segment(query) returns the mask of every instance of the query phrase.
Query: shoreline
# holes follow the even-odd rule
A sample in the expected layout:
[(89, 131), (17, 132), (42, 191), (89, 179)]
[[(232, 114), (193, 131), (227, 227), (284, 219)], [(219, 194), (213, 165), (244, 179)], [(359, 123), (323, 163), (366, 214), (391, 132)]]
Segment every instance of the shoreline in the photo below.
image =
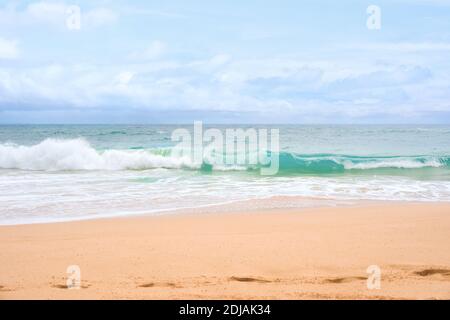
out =
[[(222, 214), (247, 213), (269, 213), (273, 211), (282, 211), (286, 212), (293, 211), (299, 212), (320, 209), (367, 207), (399, 205), (450, 205), (450, 201), (419, 201), (397, 200), (378, 200), (366, 199), (362, 200), (348, 199), (333, 199), (310, 197), (277, 195), (261, 198), (237, 200), (214, 204), (208, 204), (195, 207), (188, 207), (137, 212), (109, 214), (101, 214), (94, 216), (69, 217), (69, 218), (51, 221), (42, 220), (42, 221), (35, 220), (31, 222), (0, 223), (0, 227), (55, 224), (68, 223), (73, 223), (87, 221), (96, 221), (121, 219), (146, 218), (166, 216), (174, 216)], [(285, 203), (290, 201), (294, 204), (286, 205)], [(303, 203), (309, 201), (307, 205)]]
[[(64, 222), (20, 225), (0, 226), (0, 299), (282, 299), (450, 299), (450, 203), (395, 203), (385, 202), (346, 207), (296, 208), (232, 212), (176, 213), (151, 216), (143, 215)], [(78, 265), (81, 270), (81, 290), (68, 290), (66, 268), (71, 265)], [(367, 289), (367, 267), (377, 264), (381, 270), (381, 290)]]

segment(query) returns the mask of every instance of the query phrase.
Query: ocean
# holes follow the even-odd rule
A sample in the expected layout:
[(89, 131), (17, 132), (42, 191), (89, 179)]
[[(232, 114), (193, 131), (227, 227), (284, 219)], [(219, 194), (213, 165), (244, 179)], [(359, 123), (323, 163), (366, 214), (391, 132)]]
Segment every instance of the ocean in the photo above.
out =
[[(209, 126), (223, 131), (227, 128), (277, 128), (280, 135), (279, 172), (272, 176), (262, 176), (254, 166), (237, 166), (215, 165), (214, 159), (207, 159), (199, 166), (188, 159), (174, 156), (171, 151), (175, 144), (170, 137), (176, 128), (193, 129), (191, 125), (3, 125), (0, 128), (0, 225), (63, 221), (142, 214), (160, 214), (178, 209), (199, 208), (223, 204), (237, 204), (246, 200), (266, 199), (263, 206), (310, 206), (350, 204), (360, 201), (394, 201), (435, 202), (450, 201), (450, 126), (404, 125), (349, 125)], [(273, 197), (281, 197), (293, 201), (266, 201)]]

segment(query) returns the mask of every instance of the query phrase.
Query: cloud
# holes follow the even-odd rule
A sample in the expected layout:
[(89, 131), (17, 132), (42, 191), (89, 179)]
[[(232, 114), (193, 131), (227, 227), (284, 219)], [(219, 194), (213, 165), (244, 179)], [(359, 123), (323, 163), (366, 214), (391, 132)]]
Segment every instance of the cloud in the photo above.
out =
[(134, 73), (127, 71), (122, 71), (124, 72), (120, 72), (116, 77), (117, 83), (120, 85), (126, 85), (131, 81), (134, 76)]
[(69, 7), (62, 3), (50, 2), (38, 2), (29, 4), (25, 10), (24, 15), (31, 20), (44, 23), (57, 24), (66, 19), (67, 15), (66, 11)]
[(408, 53), (422, 51), (450, 51), (450, 43), (446, 42), (398, 42), (394, 43), (378, 43), (350, 45), (346, 46), (348, 48), (362, 50), (374, 50), (389, 51), (404, 52)]
[(17, 45), (17, 41), (9, 40), (1, 38), (0, 39), (0, 59), (15, 59), (17, 58), (19, 54), (19, 50)]
[(112, 24), (116, 22), (118, 18), (118, 16), (116, 13), (109, 9), (101, 8), (97, 8), (92, 10), (86, 12), (86, 13), (82, 14), (82, 20), (86, 25), (96, 27), (104, 25)]
[(149, 60), (127, 64), (84, 64), (72, 65), (54, 64), (32, 68), (17, 69), (0, 66), (0, 106), (5, 108), (19, 104), (24, 108), (46, 108), (68, 110), (72, 109), (119, 110), (134, 109), (160, 111), (180, 110), (189, 111), (254, 113), (268, 117), (282, 115), (288, 120), (309, 118), (314, 119), (354, 118), (387, 115), (421, 114), (431, 110), (450, 112), (448, 80), (437, 76), (435, 71), (422, 66), (405, 64), (399, 65), (372, 64), (368, 61), (365, 69), (360, 64), (350, 71), (347, 64), (329, 64), (318, 61), (304, 61), (296, 59), (257, 59), (247, 60), (233, 59), (225, 54), (216, 54), (201, 60), (187, 61)]
[[(62, 29), (67, 27), (67, 19), (73, 14), (72, 9), (75, 5), (59, 1), (42, 1), (29, 4), (21, 10), (11, 4), (0, 10), (0, 24), (10, 25), (15, 27), (19, 26), (44, 25)], [(97, 7), (88, 8), (78, 7), (80, 11), (81, 29), (88, 28), (98, 27), (115, 23), (118, 19), (119, 15), (109, 8)]]
[(211, 65), (216, 66), (221, 66), (231, 61), (231, 56), (227, 54), (219, 54), (210, 59), (210, 63)]
[(431, 70), (418, 66), (407, 66), (401, 65), (401, 66), (382, 68), (376, 71), (363, 74), (353, 77), (349, 77), (341, 79), (329, 84), (328, 86), (331, 90), (336, 92), (343, 91), (348, 91), (349, 87), (353, 91), (359, 89), (369, 89), (404, 86), (410, 84), (419, 84), (432, 76)]
[(164, 42), (157, 40), (154, 41), (149, 44), (144, 50), (132, 52), (129, 56), (129, 58), (139, 60), (153, 60), (161, 57), (166, 51), (167, 46)]
[[(424, 15), (447, 21), (448, 13), (435, 6), (424, 10), (417, 6), (407, 6), (413, 11), (403, 17), (397, 5), (382, 12), (390, 12), (389, 24), (378, 33), (366, 33), (364, 7), (351, 10), (350, 6), (337, 6), (338, 14), (324, 20), (320, 4), (303, 8), (294, 1), (281, 11), (274, 10), (275, 2), (266, 6), (244, 5), (238, 9), (228, 4), (200, 4), (180, 2), (176, 5), (143, 2), (132, 7), (122, 1), (98, 0), (70, 0), (10, 1), (6, 0), (0, 7), (0, 110), (40, 110), (48, 108), (63, 111), (94, 109), (103, 112), (134, 109), (154, 111), (164, 110), (242, 113), (267, 115), (269, 119), (281, 115), (289, 119), (355, 117), (427, 112), (427, 110), (450, 111), (450, 62), (447, 57), (450, 50), (450, 35), (445, 24), (420, 24), (412, 23)], [(81, 6), (81, 30), (90, 30), (84, 33), (50, 32), (67, 30), (67, 8), (73, 4)], [(120, 27), (94, 29), (120, 22)], [(408, 3), (427, 2), (423, 0), (409, 0)], [(97, 41), (106, 35), (110, 41)], [(444, 4), (448, 2), (436, 0), (432, 3)], [(19, 57), (18, 61), (3, 61)], [(319, 21), (321, 28), (314, 28)]]
[(412, 5), (418, 5), (437, 6), (450, 6), (450, 0), (395, 0), (395, 2), (403, 4)]
[(122, 13), (132, 15), (136, 15), (151, 16), (155, 17), (172, 18), (176, 19), (177, 18), (184, 18), (188, 17), (186, 15), (175, 12), (166, 11), (162, 10), (154, 10), (146, 8), (136, 7), (131, 6), (127, 5), (122, 7), (121, 10)]

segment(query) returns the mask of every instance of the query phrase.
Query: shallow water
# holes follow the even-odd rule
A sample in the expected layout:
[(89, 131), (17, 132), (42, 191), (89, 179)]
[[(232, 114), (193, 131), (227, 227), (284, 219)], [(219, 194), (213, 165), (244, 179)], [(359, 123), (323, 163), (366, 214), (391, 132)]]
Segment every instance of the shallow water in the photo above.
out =
[[(26, 223), (67, 220), (157, 212), (182, 208), (189, 208), (273, 196), (294, 196), (324, 200), (327, 204), (343, 201), (373, 200), (412, 201), (450, 201), (450, 126), (260, 126), (255, 128), (276, 128), (280, 129), (279, 172), (274, 176), (261, 176), (256, 166), (228, 166), (218, 163), (214, 157), (205, 158), (202, 165), (195, 164), (189, 159), (172, 156), (171, 133), (180, 126), (158, 125), (38, 125), (34, 126), (0, 126), (0, 224)], [(223, 130), (231, 126), (217, 126)]]

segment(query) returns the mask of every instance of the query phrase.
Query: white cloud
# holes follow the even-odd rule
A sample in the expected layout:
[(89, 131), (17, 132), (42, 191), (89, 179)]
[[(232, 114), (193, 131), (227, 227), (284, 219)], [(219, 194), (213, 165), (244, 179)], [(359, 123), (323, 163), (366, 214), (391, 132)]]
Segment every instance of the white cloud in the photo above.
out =
[[(73, 3), (68, 3), (60, 1), (42, 1), (30, 3), (23, 10), (19, 10), (16, 6), (10, 5), (0, 10), (0, 24), (16, 26), (26, 26), (39, 24), (44, 25), (48, 25), (57, 28), (66, 28), (67, 19), (70, 17), (71, 13), (70, 8), (73, 7)], [(109, 8), (98, 7), (88, 8), (80, 7), (81, 23), (81, 29), (86, 28), (98, 27), (115, 23), (118, 19), (119, 15)]]
[(118, 18), (118, 16), (116, 13), (109, 9), (103, 8), (97, 8), (92, 10), (85, 12), (87, 13), (82, 14), (82, 19), (83, 23), (89, 26), (93, 26), (95, 27), (110, 24), (112, 24), (116, 22)]
[(202, 60), (185, 61), (162, 59), (151, 50), (148, 60), (119, 63), (80, 64), (76, 65), (56, 64), (31, 68), (0, 67), (0, 102), (0, 106), (20, 104), (24, 108), (39, 106), (65, 109), (94, 107), (98, 109), (115, 107), (119, 110), (125, 106), (141, 109), (160, 110), (193, 110), (233, 112), (255, 112), (266, 115), (286, 115), (287, 119), (313, 116), (317, 119), (336, 116), (352, 118), (374, 115), (401, 115), (407, 112), (421, 112), (428, 110), (450, 111), (448, 87), (450, 82), (445, 70), (437, 70), (432, 64), (423, 66), (411, 63), (378, 63), (372, 59), (356, 61), (352, 59), (327, 61), (298, 59), (293, 57), (280, 59), (241, 59), (222, 54), (213, 55)]
[(431, 6), (429, 5), (436, 6), (450, 6), (450, 0), (396, 0), (394, 1), (400, 3), (404, 4), (413, 5), (417, 4), (422, 5), (426, 5)]
[(9, 40), (1, 38), (0, 39), (0, 59), (15, 59), (18, 57), (19, 53), (18, 47), (17, 45), (17, 41)]
[(131, 81), (134, 76), (134, 73), (127, 71), (123, 71), (125, 72), (120, 72), (116, 77), (117, 83), (120, 85), (126, 85)]
[(406, 52), (429, 51), (450, 51), (450, 43), (444, 42), (399, 42), (395, 43), (377, 43), (367, 44), (349, 45), (345, 47), (360, 50), (374, 50), (391, 51)]
[(126, 5), (121, 8), (121, 12), (125, 13), (123, 14), (136, 15), (151, 16), (167, 18), (185, 18), (188, 16), (176, 12), (172, 12), (160, 10), (154, 10)]
[(231, 56), (227, 54), (221, 54), (214, 56), (210, 61), (210, 63), (214, 66), (221, 66), (231, 61)]
[(136, 51), (131, 53), (129, 57), (132, 59), (141, 60), (152, 60), (160, 58), (166, 51), (167, 46), (164, 42), (157, 40), (155, 40), (148, 46), (143, 50), (141, 51)]
[(38, 2), (29, 4), (24, 13), (25, 19), (29, 18), (30, 22), (33, 21), (53, 24), (57, 24), (66, 20), (67, 15), (66, 10), (69, 7), (62, 3), (50, 2)]

